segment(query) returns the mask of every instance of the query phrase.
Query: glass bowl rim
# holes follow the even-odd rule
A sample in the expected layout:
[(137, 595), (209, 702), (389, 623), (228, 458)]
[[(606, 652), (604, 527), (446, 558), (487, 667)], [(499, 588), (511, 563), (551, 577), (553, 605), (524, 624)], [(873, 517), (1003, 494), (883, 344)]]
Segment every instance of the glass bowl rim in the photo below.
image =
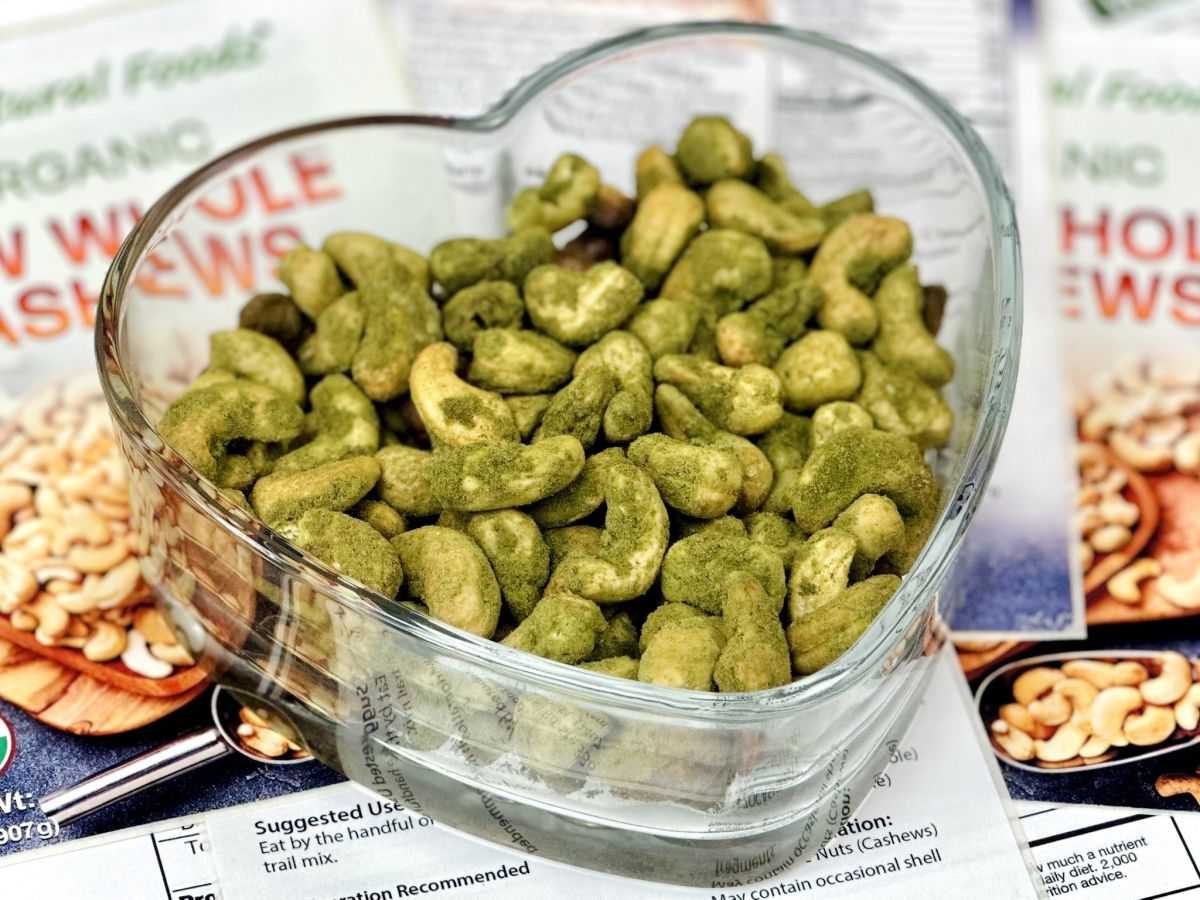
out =
[[(1014, 208), (998, 164), (970, 125), (933, 91), (887, 61), (819, 33), (776, 25), (730, 21), (672, 23), (629, 31), (570, 52), (530, 74), (481, 115), (463, 118), (409, 114), (374, 114), (322, 120), (272, 132), (242, 144), (198, 167), (165, 192), (149, 209), (124, 240), (106, 273), (96, 314), (95, 348), (102, 389), (111, 414), (126, 438), (138, 441), (160, 477), (237, 539), (254, 547), (285, 573), (352, 610), (415, 639), (446, 656), (500, 670), (507, 677), (561, 693), (577, 694), (632, 710), (660, 713), (666, 708), (681, 715), (737, 722), (748, 712), (789, 715), (849, 689), (884, 663), (895, 628), (910, 625), (928, 587), (940, 583), (990, 478), (1015, 392), (1021, 333), (1021, 264)], [(827, 52), (864, 68), (908, 93), (925, 113), (931, 113), (965, 153), (984, 188), (991, 225), (995, 353), (982, 406), (1001, 413), (981, 416), (966, 448), (960, 482), (944, 488), (944, 508), (925, 546), (894, 596), (852, 647), (830, 666), (776, 688), (746, 693), (705, 692), (677, 689), (619, 679), (545, 659), (457, 629), (394, 604), (386, 609), (368, 599), (373, 593), (296, 548), (222, 494), (165, 445), (136, 402), (119, 353), (121, 309), (136, 266), (149, 251), (156, 233), (190, 193), (258, 151), (308, 135), (370, 126), (407, 126), (487, 134), (501, 131), (548, 88), (595, 63), (659, 42), (703, 36), (767, 38)]]

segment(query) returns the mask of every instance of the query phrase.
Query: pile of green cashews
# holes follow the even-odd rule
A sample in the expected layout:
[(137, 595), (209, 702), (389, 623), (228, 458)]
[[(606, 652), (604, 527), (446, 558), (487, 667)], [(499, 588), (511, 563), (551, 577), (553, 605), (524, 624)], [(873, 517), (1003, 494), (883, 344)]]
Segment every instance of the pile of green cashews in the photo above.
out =
[(508, 211), (509, 235), (498, 239), (458, 238), (436, 245), (428, 257), (369, 233), (332, 233), (318, 250), (299, 244), (282, 261), (279, 275), (288, 292), (255, 296), (242, 310), (238, 328), (211, 335), (211, 363), (163, 415), (160, 434), (193, 468), (295, 545), (373, 591), (381, 604), (402, 604), (458, 628), (555, 661), (618, 677), (691, 690), (750, 691), (772, 688), (830, 664), (854, 643), (893, 594), (933, 529), (942, 495), (924, 453), (947, 442), (954, 416), (939, 391), (954, 375), (954, 361), (926, 327), (926, 291), (910, 261), (913, 239), (904, 221), (876, 214), (866, 191), (817, 206), (793, 185), (779, 155), (754, 156), (750, 139), (724, 118), (703, 115), (686, 126), (673, 153), (651, 146), (636, 161), (637, 198), (622, 196), (580, 155), (562, 155), (539, 186), (520, 191)]

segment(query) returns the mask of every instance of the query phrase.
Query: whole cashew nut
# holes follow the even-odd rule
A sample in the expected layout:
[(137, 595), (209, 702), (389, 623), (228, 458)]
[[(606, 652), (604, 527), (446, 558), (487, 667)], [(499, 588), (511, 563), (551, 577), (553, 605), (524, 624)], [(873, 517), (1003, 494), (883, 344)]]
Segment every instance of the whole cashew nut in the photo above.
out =
[(1136, 687), (1118, 685), (1101, 690), (1092, 704), (1091, 711), (1092, 733), (1107, 741), (1113, 746), (1124, 746), (1128, 744), (1123, 728), (1127, 716), (1143, 707), (1144, 701), (1141, 693)]
[(1161, 564), (1153, 558), (1142, 557), (1110, 578), (1106, 585), (1108, 592), (1113, 598), (1125, 603), (1138, 603), (1142, 598), (1141, 581), (1161, 575)]
[(1161, 670), (1158, 676), (1142, 682), (1139, 687), (1142, 696), (1147, 704), (1164, 706), (1172, 704), (1184, 696), (1192, 683), (1192, 668), (1188, 658), (1179, 653), (1171, 651), (1164, 654), (1161, 659)]
[(1172, 450), (1170, 445), (1143, 443), (1128, 431), (1122, 430), (1114, 430), (1108, 436), (1109, 446), (1121, 461), (1140, 472), (1157, 472), (1164, 471), (1170, 467), (1173, 461)]
[(1169, 738), (1176, 728), (1176, 720), (1173, 708), (1154, 705), (1148, 705), (1142, 712), (1130, 715), (1125, 721), (1123, 732), (1129, 743), (1135, 746), (1150, 746), (1161, 743)]
[(1174, 704), (1174, 710), (1177, 723), (1182, 730), (1189, 731), (1195, 730), (1200, 723), (1200, 683), (1193, 683), (1184, 696)]
[(569, 346), (581, 346), (593, 343), (625, 321), (642, 300), (644, 288), (633, 272), (610, 260), (595, 265), (582, 273), (551, 264), (537, 267), (525, 279), (523, 291), (526, 309), (535, 327), (556, 341)]
[(697, 194), (680, 184), (663, 182), (641, 197), (633, 219), (621, 238), (621, 258), (625, 267), (639, 279), (648, 291), (657, 289), (668, 271), (704, 222), (705, 216), (705, 203)]
[(1026, 732), (1018, 727), (1009, 725), (1004, 722), (997, 722), (992, 725), (1003, 724), (1007, 726), (1002, 732), (993, 727), (992, 732), (993, 740), (1014, 760), (1022, 762), (1033, 760), (1035, 753), (1034, 739)]
[(1154, 584), (1159, 593), (1172, 604), (1185, 609), (1200, 609), (1200, 567), (1187, 579), (1183, 581), (1168, 573), (1160, 576)]
[(458, 352), (450, 343), (435, 343), (423, 349), (414, 360), (409, 380), (411, 397), (431, 437), (440, 444), (456, 446), (499, 441), (516, 441), (519, 437), (512, 412), (498, 394), (475, 387), (456, 375)]
[(1080, 679), (1089, 683), (1099, 690), (1109, 687), (1113, 685), (1114, 664), (1097, 660), (1085, 659), (1071, 659), (1063, 662), (1061, 670), (1064, 675), (1071, 679)]
[(826, 224), (820, 216), (812, 214), (798, 214), (777, 203), (756, 187), (739, 180), (723, 179), (712, 185), (706, 193), (706, 205), (710, 224), (716, 229), (730, 229), (744, 232), (762, 240), (773, 253), (797, 255), (805, 253), (820, 243), (826, 232)]
[(851, 344), (862, 345), (875, 336), (878, 326), (878, 316), (873, 303), (861, 287), (866, 286), (870, 294), (886, 272), (908, 259), (912, 251), (912, 235), (906, 223), (898, 219), (871, 214), (850, 216), (831, 231), (818, 248), (810, 270), (810, 278), (825, 293), (817, 318), (822, 328), (840, 332)]
[(407, 591), (410, 597), (426, 604), (432, 617), (481, 637), (492, 637), (500, 614), (501, 596), (499, 585), (485, 554), (469, 536), (452, 529), (435, 526), (426, 526), (399, 535), (390, 542), (398, 555), (407, 579)]
[(1052, 737), (1046, 740), (1038, 740), (1034, 742), (1035, 757), (1044, 762), (1063, 762), (1076, 757), (1091, 735), (1083, 728), (1073, 722), (1067, 722), (1059, 727)]
[(1193, 432), (1182, 437), (1174, 446), (1172, 450), (1172, 459), (1175, 468), (1181, 472), (1192, 473), (1200, 472), (1200, 432)]
[(654, 377), (675, 387), (693, 402), (716, 427), (740, 435), (754, 435), (767, 431), (779, 422), (783, 413), (781, 402), (782, 385), (778, 375), (766, 367), (752, 364), (738, 368), (730, 368), (691, 356), (668, 355), (660, 358), (654, 365)]
[(524, 506), (555, 494), (567, 487), (581, 472), (585, 463), (584, 450), (578, 439), (570, 435), (560, 435), (529, 445), (509, 441), (461, 446), (442, 446), (433, 452), (430, 473), (431, 494), (443, 509), (478, 512)]
[(1061, 670), (1047, 667), (1035, 667), (1024, 672), (1014, 681), (1012, 689), (1014, 700), (1026, 707), (1053, 688), (1055, 684), (1061, 681), (1066, 677)]
[(1131, 660), (1125, 660), (1114, 664), (1112, 672), (1112, 684), (1137, 686), (1149, 678), (1149, 674), (1146, 669), (1141, 663)]
[(594, 556), (568, 556), (553, 573), (550, 584), (563, 584), (568, 590), (601, 604), (623, 602), (644, 593), (657, 577), (668, 544), (669, 520), (666, 508), (650, 476), (635, 465), (625, 460), (614, 459), (604, 471), (604, 487), (606, 511), (601, 552)]

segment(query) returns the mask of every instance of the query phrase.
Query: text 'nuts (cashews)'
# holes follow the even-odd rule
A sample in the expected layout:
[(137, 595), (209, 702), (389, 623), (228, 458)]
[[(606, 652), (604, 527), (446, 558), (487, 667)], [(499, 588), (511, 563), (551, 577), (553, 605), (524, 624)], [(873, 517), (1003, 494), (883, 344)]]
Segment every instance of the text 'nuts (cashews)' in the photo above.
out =
[[(900, 586), (934, 528), (943, 497), (923, 452), (946, 444), (955, 421), (940, 391), (954, 376), (954, 360), (929, 331), (909, 226), (876, 211), (868, 191), (817, 203), (795, 186), (780, 155), (756, 153), (751, 137), (720, 116), (704, 114), (689, 123), (674, 146), (652, 146), (637, 156), (630, 197), (581, 153), (563, 152), (523, 179), (506, 213), (507, 233), (434, 240), (403, 243), (348, 229), (290, 250), (278, 269), (286, 292), (257, 294), (244, 306), (238, 328), (211, 334), (209, 364), (164, 412), (158, 430), (180, 457), (284, 539), (363, 588), (396, 615), (421, 615), (551, 661), (664, 688), (732, 692), (768, 690), (821, 669), (849, 650)], [(1200, 712), (1174, 661), (1131, 683), (1100, 667), (1027, 679), (994, 734), (1017, 758), (1050, 760), (1154, 740), (1167, 721), (1196, 724)], [(84, 608), (87, 590), (67, 584), (59, 616), (16, 573), (0, 602), (47, 641), (74, 640), (68, 607)], [(124, 636), (80, 633), (79, 648), (99, 660), (124, 653)], [(105, 547), (74, 549), (82, 571), (116, 572)], [(1130, 713), (1117, 724), (1083, 725), (1084, 708)], [(1115, 589), (1138, 590), (1133, 571), (1112, 580)], [(30, 491), (15, 486), (14, 508), (32, 502)], [(22, 521), (0, 525), (24, 537)]]

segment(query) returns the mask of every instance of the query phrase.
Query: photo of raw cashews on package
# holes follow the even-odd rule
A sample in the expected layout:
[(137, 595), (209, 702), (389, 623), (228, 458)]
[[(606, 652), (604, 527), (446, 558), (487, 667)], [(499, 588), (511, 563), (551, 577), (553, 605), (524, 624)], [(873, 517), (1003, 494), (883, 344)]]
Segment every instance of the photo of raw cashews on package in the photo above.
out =
[[(636, 163), (637, 197), (622, 196), (584, 157), (568, 153), (553, 161), (542, 184), (518, 193), (508, 210), (508, 236), (489, 240), (464, 235), (435, 245), (427, 258), (382, 236), (353, 232), (327, 234), (318, 250), (300, 244), (281, 261), (279, 275), (288, 293), (255, 295), (242, 309), (238, 328), (211, 334), (209, 364), (163, 412), (158, 432), (197, 472), (298, 547), (366, 587), (385, 605), (400, 605), (513, 648), (617, 677), (694, 690), (751, 691), (776, 687), (828, 665), (851, 646), (897, 589), (935, 524), (942, 492), (923, 454), (946, 442), (954, 417), (940, 390), (954, 375), (954, 361), (933, 336), (943, 297), (919, 281), (908, 224), (876, 212), (866, 191), (816, 206), (792, 184), (779, 156), (755, 156), (749, 139), (723, 117), (701, 116), (685, 127), (673, 151), (648, 147)], [(551, 236), (573, 227), (580, 234), (560, 249)]]
[(1200, 409), (1200, 357), (1189, 363), (1140, 356), (1130, 358), (1094, 375), (1075, 391), (1074, 406), (1078, 435), (1075, 453), (1079, 476), (1074, 524), (1078, 533), (1077, 559), (1087, 597), (1087, 622), (1091, 625), (1183, 617), (1200, 613)]
[(1062, 804), (1090, 804), (1195, 812), (1200, 810), (1200, 638), (1178, 640), (1179, 628), (1168, 621), (1093, 629), (1101, 635), (1085, 641), (1031, 644), (971, 680), (975, 702), (1012, 798)]

